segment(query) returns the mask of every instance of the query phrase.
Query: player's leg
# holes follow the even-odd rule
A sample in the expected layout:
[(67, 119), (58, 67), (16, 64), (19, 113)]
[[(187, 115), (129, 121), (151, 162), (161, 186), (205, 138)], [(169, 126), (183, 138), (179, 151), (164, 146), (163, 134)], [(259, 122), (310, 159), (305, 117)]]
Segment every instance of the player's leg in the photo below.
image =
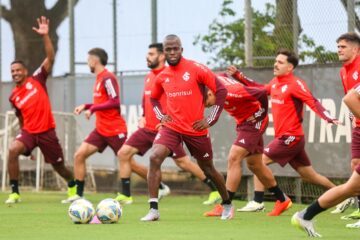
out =
[(126, 144), (124, 144), (117, 153), (117, 156), (119, 160), (119, 188), (121, 185), (121, 191), (119, 191), (119, 193), (116, 198), (120, 203), (127, 204), (131, 204), (133, 201), (131, 194), (130, 185), (131, 185), (131, 181), (130, 179), (132, 171), (132, 166), (133, 164), (136, 170), (137, 166), (135, 161), (133, 158), (134, 155), (139, 152), (137, 148), (131, 146)]
[[(352, 142), (352, 154), (353, 158), (351, 160), (351, 167), (352, 171), (355, 171), (357, 165), (358, 166), (360, 163), (360, 158), (358, 157), (360, 154), (360, 143), (355, 142)], [(355, 203), (357, 207), (357, 209), (351, 213), (342, 217), (342, 219), (360, 219), (360, 195), (355, 197)], [(357, 139), (355, 140), (353, 136), (353, 140), (358, 141), (360, 141)], [(339, 204), (340, 206), (341, 208), (343, 204)], [(350, 201), (346, 202), (345, 200), (345, 204), (349, 202)]]
[(84, 141), (77, 150), (74, 155), (74, 173), (77, 189), (77, 195), (80, 197), (84, 196), (83, 195), (85, 182), (86, 170), (86, 161), (88, 157), (99, 151), (98, 147), (94, 145)]
[(321, 186), (327, 190), (336, 186), (336, 185), (329, 180), (329, 179), (322, 175), (316, 172), (312, 166), (299, 166), (296, 170), (299, 174), (300, 175), (302, 180), (309, 183)]
[(19, 156), (27, 151), (25, 146), (24, 143), (18, 140), (14, 140), (11, 144), (9, 149), (8, 162), (8, 170), (11, 188), (11, 193), (5, 203), (9, 204), (18, 202), (20, 201), (19, 182), (18, 183), (19, 175)]
[[(215, 184), (207, 177), (206, 177), (204, 173), (198, 165), (192, 161), (191, 160), (189, 156), (185, 155), (184, 156), (178, 157), (174, 157), (174, 162), (175, 160), (176, 165), (185, 171), (189, 172), (192, 174), (204, 183), (209, 187), (211, 191), (207, 200), (203, 202), (203, 204), (208, 205), (216, 203), (217, 201), (221, 200), (221, 197), (219, 193), (216, 188)], [(179, 153), (177, 153), (176, 156), (179, 156)]]
[(303, 230), (310, 236), (320, 236), (314, 229), (312, 219), (317, 215), (329, 208), (332, 207), (346, 199), (350, 197), (360, 195), (360, 176), (359, 174), (360, 170), (360, 166), (358, 169), (359, 171), (354, 171), (352, 175), (348, 181), (344, 184), (334, 187), (330, 189), (321, 196), (320, 196), (318, 200), (313, 203), (308, 207), (300, 212), (295, 213), (292, 218), (292, 224), (297, 227)]

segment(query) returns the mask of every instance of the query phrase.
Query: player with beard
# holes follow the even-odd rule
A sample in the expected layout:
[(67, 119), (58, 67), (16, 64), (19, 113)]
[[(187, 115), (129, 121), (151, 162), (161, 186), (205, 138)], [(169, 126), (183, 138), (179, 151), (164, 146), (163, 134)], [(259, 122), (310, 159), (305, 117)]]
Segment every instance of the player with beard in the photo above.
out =
[[(156, 117), (150, 100), (151, 92), (156, 76), (164, 70), (165, 66), (165, 57), (162, 43), (149, 44), (146, 61), (148, 66), (151, 70), (145, 77), (143, 100), (142, 99), (143, 115), (139, 121), (139, 129), (135, 132), (130, 137), (121, 148), (118, 155), (120, 161), (119, 170), (121, 179), (122, 191), (116, 198), (120, 203), (129, 204), (133, 202), (130, 189), (130, 176), (132, 171), (136, 170), (139, 175), (145, 179), (146, 179), (148, 170), (145, 166), (138, 164), (133, 157), (135, 154), (143, 156), (152, 146), (157, 133), (160, 122)], [(209, 186), (212, 191), (204, 204), (213, 204), (221, 198), (212, 181), (208, 178), (205, 175), (198, 165), (192, 162), (185, 152), (181, 144), (173, 153), (172, 157), (177, 165), (182, 169), (191, 173)], [(159, 190), (159, 198), (169, 194), (170, 190), (165, 184), (160, 183)], [(164, 94), (160, 99), (162, 109), (166, 109), (166, 95)]]

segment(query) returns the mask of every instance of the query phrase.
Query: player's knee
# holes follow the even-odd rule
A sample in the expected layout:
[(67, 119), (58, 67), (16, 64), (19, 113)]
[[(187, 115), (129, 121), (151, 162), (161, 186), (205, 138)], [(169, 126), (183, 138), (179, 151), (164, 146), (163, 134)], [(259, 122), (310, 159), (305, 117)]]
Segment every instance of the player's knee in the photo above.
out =
[(230, 154), (228, 157), (228, 164), (230, 165), (234, 165), (241, 164), (241, 158), (238, 157), (238, 156)]
[(253, 172), (257, 172), (260, 171), (263, 165), (260, 161), (260, 163), (247, 161), (247, 166), (249, 170)]
[(75, 162), (79, 162), (77, 163), (85, 161), (86, 157), (86, 155), (83, 151), (79, 151), (79, 150), (75, 152), (74, 156)]
[(177, 166), (183, 169), (184, 168), (187, 166), (187, 162), (185, 158), (177, 158), (179, 159), (174, 159), (175, 162)]
[(150, 167), (153, 167), (160, 168), (161, 164), (163, 160), (161, 155), (156, 152), (153, 152), (150, 157)]
[(353, 158), (351, 161), (351, 167), (353, 171), (357, 166), (358, 165), (360, 164), (360, 159), (358, 158)]
[(118, 152), (117, 155), (120, 160), (121, 161), (125, 161), (130, 159), (130, 151), (125, 148), (121, 148)]
[(22, 150), (20, 146), (19, 148), (19, 146), (15, 144), (11, 144), (11, 146), (9, 148), (9, 155), (11, 161), (11, 159), (15, 159), (21, 154)]

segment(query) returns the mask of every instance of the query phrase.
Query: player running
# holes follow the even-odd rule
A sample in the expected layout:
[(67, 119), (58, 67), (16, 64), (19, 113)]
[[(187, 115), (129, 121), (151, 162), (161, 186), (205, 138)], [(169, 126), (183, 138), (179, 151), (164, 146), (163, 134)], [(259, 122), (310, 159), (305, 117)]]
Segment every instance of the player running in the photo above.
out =
[[(314, 230), (314, 225), (312, 219), (317, 215), (331, 207), (332, 207), (350, 197), (360, 196), (360, 164), (354, 167), (354, 170), (349, 180), (345, 183), (341, 185), (335, 187), (327, 191), (308, 207), (300, 212), (296, 212), (293, 216), (291, 220), (292, 225), (302, 230), (310, 237), (321, 237), (321, 235)], [(348, 90), (348, 92), (344, 98), (344, 101), (356, 118), (360, 120), (360, 84), (356, 84), (353, 88)], [(359, 228), (359, 224), (348, 224), (347, 227), (352, 228)], [(344, 45), (339, 41), (339, 48)], [(338, 49), (339, 53), (343, 51)]]
[(114, 152), (116, 154), (124, 143), (127, 135), (127, 131), (126, 124), (121, 115), (120, 109), (119, 86), (115, 75), (107, 70), (105, 67), (107, 65), (108, 57), (107, 53), (102, 48), (93, 48), (88, 53), (88, 65), (92, 73), (96, 74), (96, 80), (93, 89), (93, 103), (89, 104), (83, 104), (75, 108), (74, 113), (78, 115), (84, 111), (84, 115), (88, 120), (95, 112), (96, 118), (96, 127), (86, 138), (76, 152), (74, 158), (74, 172), (77, 189), (76, 190), (76, 194), (63, 201), (63, 203), (69, 203), (83, 197), (86, 171), (86, 159), (97, 152), (103, 152), (108, 145)]
[(37, 20), (38, 24), (38, 28), (33, 27), (33, 30), (43, 38), (46, 57), (39, 68), (35, 71), (31, 77), (28, 77), (28, 71), (24, 62), (20, 60), (16, 60), (11, 63), (11, 73), (13, 81), (16, 85), (9, 99), (10, 103), (15, 109), (15, 113), (19, 120), (21, 131), (12, 143), (9, 149), (8, 168), (10, 183), (12, 191), (5, 203), (10, 204), (16, 203), (20, 201), (19, 185), (18, 181), (19, 175), (19, 156), (24, 155), (29, 156), (34, 148), (39, 147), (44, 156), (45, 162), (50, 163), (56, 172), (68, 182), (68, 195), (70, 196), (74, 194), (76, 190), (75, 183), (72, 172), (65, 167), (64, 161), (63, 152), (55, 131), (55, 123), (47, 90), (46, 83), (48, 75), (51, 71), (54, 61), (55, 54), (51, 40), (49, 36), (49, 19), (43, 16)]
[[(305, 149), (304, 133), (301, 125), (303, 118), (303, 109), (304, 103), (306, 104), (323, 119), (330, 123), (336, 124), (340, 123), (336, 119), (332, 118), (327, 111), (311, 93), (303, 80), (293, 74), (294, 70), (298, 64), (298, 57), (286, 49), (280, 49), (277, 54), (274, 65), (274, 78), (266, 85), (259, 84), (247, 78), (233, 67), (228, 68), (229, 74), (247, 86), (251, 86), (265, 89), (271, 98), (273, 119), (275, 134), (275, 139), (264, 149), (263, 160), (265, 164), (270, 164), (276, 162), (283, 167), (288, 163), (298, 173), (304, 181), (324, 187), (325, 189), (329, 189), (335, 186), (330, 180), (316, 172), (313, 168)], [(264, 187), (258, 179), (254, 175), (255, 185), (255, 193), (254, 200), (248, 203), (244, 208), (238, 209), (238, 211), (256, 211), (263, 207)]]
[[(358, 83), (358, 77), (360, 69), (360, 37), (355, 33), (352, 32), (341, 35), (337, 40), (338, 50), (338, 54), (339, 60), (344, 64), (340, 71), (340, 75), (345, 94), (351, 89)], [(351, 119), (353, 123), (352, 133), (351, 150), (351, 168), (353, 172), (356, 167), (360, 162), (360, 119), (356, 118), (355, 119), (352, 115)], [(360, 219), (360, 200), (360, 196), (357, 196), (356, 202), (358, 206), (357, 210), (350, 214), (342, 217), (342, 219)], [(332, 213), (339, 213), (344, 212), (347, 207), (353, 202), (346, 200), (343, 203), (339, 204), (336, 208)], [(360, 220), (353, 225), (360, 228)]]
[[(183, 50), (180, 38), (175, 35), (168, 35), (164, 41), (164, 53), (169, 66), (164, 69), (156, 78), (151, 94), (151, 99), (154, 112), (163, 125), (156, 136), (150, 158), (150, 167), (148, 175), (148, 184), (150, 199), (149, 198), (150, 208), (149, 213), (140, 220), (145, 221), (155, 221), (159, 219), (157, 190), (160, 180), (160, 167), (165, 158), (175, 152), (180, 144), (184, 142), (190, 152), (195, 158), (207, 177), (211, 179), (215, 184), (222, 198), (222, 204), (224, 208), (221, 219), (226, 220), (232, 218), (234, 209), (225, 187), (224, 177), (214, 168), (212, 157), (213, 155), (210, 137), (207, 128), (215, 124), (219, 117), (222, 110), (227, 91), (223, 85), (207, 67), (182, 57)], [(216, 96), (216, 101), (211, 113), (207, 118), (204, 118), (204, 108), (205, 86), (212, 90)], [(167, 107), (165, 116), (160, 103), (160, 98), (165, 93), (167, 97), (166, 104)]]
[[(263, 142), (263, 134), (268, 124), (268, 115), (267, 117), (268, 106), (267, 91), (263, 89), (244, 86), (237, 81), (226, 77), (221, 76), (217, 77), (222, 81), (228, 92), (225, 102), (224, 108), (235, 120), (237, 125), (236, 129), (237, 137), (231, 147), (228, 157), (228, 165), (226, 183), (226, 187), (231, 200), (236, 192), (241, 180), (241, 161), (246, 158), (247, 166), (275, 196), (277, 200), (273, 211), (268, 214), (270, 216), (278, 216), (284, 211), (291, 207), (292, 203), (290, 199), (280, 190), (270, 169), (262, 162)], [(204, 214), (206, 216), (217, 216), (221, 215), (222, 209), (222, 205), (216, 205), (213, 210)], [(205, 105), (210, 106), (214, 104), (216, 99), (212, 91), (209, 89)]]
[[(117, 195), (116, 199), (123, 204), (129, 204), (133, 202), (130, 189), (130, 177), (132, 169), (138, 169), (142, 176), (146, 179), (148, 169), (137, 163), (133, 157), (136, 154), (143, 156), (151, 147), (158, 131), (158, 128), (160, 123), (155, 114), (150, 99), (151, 92), (156, 76), (164, 70), (165, 66), (165, 56), (163, 52), (163, 47), (162, 43), (155, 43), (149, 45), (147, 56), (147, 65), (151, 70), (145, 77), (143, 100), (142, 102), (143, 108), (143, 115), (139, 122), (139, 129), (135, 132), (130, 137), (121, 148), (118, 154), (120, 162), (119, 169), (122, 186), (122, 193)], [(176, 164), (182, 169), (191, 173), (209, 186), (212, 191), (209, 196), (208, 200), (204, 201), (204, 204), (213, 204), (221, 199), (220, 195), (217, 191), (213, 182), (208, 178), (205, 175), (198, 165), (192, 162), (185, 152), (182, 145), (180, 143), (178, 147), (172, 156)], [(159, 198), (169, 193), (169, 188), (160, 182)], [(165, 94), (160, 99), (162, 109), (165, 109), (166, 103), (166, 98)]]

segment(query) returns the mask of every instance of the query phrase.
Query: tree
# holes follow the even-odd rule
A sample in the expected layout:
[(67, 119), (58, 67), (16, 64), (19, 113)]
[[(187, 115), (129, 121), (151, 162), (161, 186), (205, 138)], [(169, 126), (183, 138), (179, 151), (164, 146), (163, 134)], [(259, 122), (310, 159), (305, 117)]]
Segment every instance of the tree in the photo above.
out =
[[(20, 59), (24, 61), (31, 73), (40, 65), (44, 58), (45, 54), (42, 39), (33, 32), (32, 27), (36, 25), (36, 17), (45, 16), (50, 19), (50, 30), (49, 35), (54, 45), (55, 54), (58, 49), (58, 43), (59, 37), (56, 31), (59, 26), (68, 14), (68, 1), (64, 0), (58, 0), (52, 8), (47, 9), (45, 5), (45, 0), (34, 0), (30, 1), (14, 0), (10, 0), (10, 9), (7, 9), (5, 6), (1, 5), (2, 18), (10, 24), (13, 34), (15, 49), (15, 59)], [(73, 0), (74, 6), (79, 0)]]
[[(273, 57), (278, 49), (282, 46), (293, 50), (293, 32), (294, 30), (292, 22), (293, 15), (292, 6), (292, 1), (286, 0), (276, 0), (276, 6), (266, 2), (265, 12), (253, 11), (252, 28), (253, 36), (253, 44), (254, 66), (273, 66)], [(230, 65), (244, 66), (245, 55), (244, 38), (245, 20), (240, 18), (230, 23), (224, 23), (216, 18), (209, 26), (209, 31), (207, 35), (199, 35), (195, 37), (194, 45), (200, 45), (203, 51), (212, 55), (208, 63), (220, 68)], [(304, 34), (301, 34), (301, 30), (300, 21), (296, 21), (300, 24), (296, 29), (298, 29), (299, 40), (298, 44), (300, 49), (299, 56), (303, 61), (315, 63), (323, 63), (332, 62), (337, 58), (335, 53), (328, 51), (322, 46), (317, 46), (313, 39)], [(231, 8), (232, 0), (224, 0), (219, 14), (221, 18), (230, 17), (234, 17), (237, 13)]]

